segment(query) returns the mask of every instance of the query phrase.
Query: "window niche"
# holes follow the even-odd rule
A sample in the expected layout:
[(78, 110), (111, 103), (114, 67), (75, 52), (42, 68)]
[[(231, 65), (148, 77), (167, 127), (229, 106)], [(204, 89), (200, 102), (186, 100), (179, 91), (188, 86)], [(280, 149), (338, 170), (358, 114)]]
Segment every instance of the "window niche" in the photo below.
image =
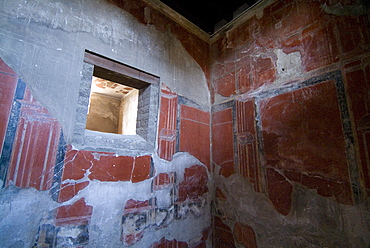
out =
[(133, 156), (147, 154), (153, 151), (155, 147), (156, 137), (157, 119), (159, 100), (159, 78), (150, 74), (97, 54), (89, 51), (85, 51), (78, 102), (73, 138), (73, 144), (76, 148), (81, 149), (114, 152), (118, 154)]

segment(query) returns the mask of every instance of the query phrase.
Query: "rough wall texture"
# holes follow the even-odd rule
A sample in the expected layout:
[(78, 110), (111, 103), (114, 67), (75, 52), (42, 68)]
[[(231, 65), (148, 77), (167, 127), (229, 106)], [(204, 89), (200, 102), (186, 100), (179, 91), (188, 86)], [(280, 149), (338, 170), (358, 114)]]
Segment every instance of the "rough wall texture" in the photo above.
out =
[(369, 54), (369, 8), (354, 1), (289, 1), (275, 1), (263, 9), (256, 8), (250, 18), (242, 23), (230, 25), (212, 38), (211, 52), (212, 62), (211, 69), (213, 92), (212, 131), (214, 177), (216, 190), (214, 226), (214, 243), (220, 247), (368, 247), (370, 243), (369, 209), (369, 136)]
[[(199, 40), (165, 17), (139, 1), (124, 1), (127, 12), (104, 0), (84, 1), (28, 1), (0, 1), (2, 31), (1, 36), (1, 57), (29, 86), (37, 99), (62, 123), (66, 140), (70, 141), (75, 117), (71, 113), (75, 112), (85, 49), (89, 50), (160, 77), (172, 90), (181, 95), (186, 96), (201, 105), (208, 106), (210, 101), (207, 80), (208, 75), (207, 64), (199, 60), (199, 56), (192, 53), (207, 55), (209, 44)], [(144, 21), (139, 17), (145, 12), (149, 12), (148, 16), (152, 21)]]
[[(158, 153), (163, 159), (158, 156), (156, 151), (149, 155), (135, 157), (118, 155), (112, 152), (77, 150), (64, 141), (61, 126), (40, 103), (35, 100), (27, 86), (3, 61), (0, 68), (2, 77), (0, 84), (1, 93), (14, 92), (12, 101), (4, 101), (2, 108), (7, 115), (8, 123), (2, 123), (2, 129), (7, 130), (2, 136), (3, 142), (1, 157), (1, 184), (0, 201), (1, 247), (120, 247), (124, 246), (137, 247), (159, 247), (180, 244), (184, 247), (210, 247), (212, 181), (209, 171), (209, 166), (188, 153), (180, 152), (178, 146), (169, 152), (165, 149), (159, 148)], [(198, 136), (202, 140), (209, 140), (209, 113), (183, 103), (178, 104), (189, 111), (173, 117), (180, 122), (184, 118), (195, 119), (200, 118), (205, 121), (200, 126), (208, 125), (208, 130), (204, 137)], [(208, 155), (199, 156), (205, 162), (209, 161), (209, 142), (204, 146), (200, 145), (196, 146)], [(188, 134), (184, 131), (175, 136), (176, 144)], [(160, 113), (160, 123), (165, 123), (167, 112)], [(197, 127), (197, 125), (184, 123), (183, 128)], [(168, 110), (172, 112), (177, 111), (177, 103)], [(162, 103), (166, 101), (166, 95), (162, 95)], [(186, 146), (182, 146), (182, 151), (186, 151)], [(163, 103), (162, 108), (167, 109)]]
[[(197, 38), (170, 20), (140, 1), (125, 1), (117, 6), (105, 0), (85, 1), (37, 1), (0, 1), (0, 63), (0, 185), (0, 247), (7, 247), (184, 247), (211, 247), (211, 218), (212, 180), (210, 172), (210, 122), (208, 78), (208, 60), (200, 56), (209, 53), (209, 44)], [(84, 78), (84, 57), (85, 49), (157, 76), (159, 80), (158, 92), (142, 91), (140, 96), (149, 96), (144, 104), (157, 106), (156, 113), (151, 113), (153, 129), (146, 135), (158, 141), (158, 145), (136, 152), (134, 143), (148, 137), (133, 137), (124, 148), (130, 154), (118, 154), (112, 151), (117, 144), (108, 136), (104, 136), (105, 148), (89, 145), (93, 150), (76, 148), (72, 143), (76, 123), (82, 123), (87, 113), (78, 112), (81, 103), (86, 110), (88, 101), (80, 102), (81, 94), (89, 94), (89, 87), (81, 88)], [(186, 140), (187, 134), (197, 138), (194, 145)], [(171, 149), (162, 145), (162, 141), (172, 144)], [(168, 95), (176, 100), (167, 105)], [(145, 22), (139, 17), (145, 13)], [(147, 107), (139, 111), (148, 111)]]
[[(365, 6), (351, 1), (298, 0), (276, 1), (263, 9), (256, 6), (249, 19), (221, 31), (211, 38), (211, 61), (209, 61), (209, 44), (191, 34), (141, 1), (24, 1), (0, 1), (0, 97), (0, 185), (0, 247), (273, 247), (370, 247), (369, 161), (370, 51), (369, 15)], [(133, 149), (138, 137), (125, 145), (123, 154), (114, 152), (117, 140), (104, 135), (104, 147), (82, 144), (93, 149), (80, 149), (72, 143), (76, 123), (82, 123), (87, 113), (80, 113), (78, 104), (87, 104), (89, 90), (81, 81), (88, 79), (83, 60), (86, 49), (160, 77), (157, 93), (146, 92), (149, 104), (159, 106), (152, 125), (157, 126), (149, 136), (156, 140), (155, 148)]]
[(86, 129), (105, 132), (112, 133), (118, 133), (118, 121), (120, 109), (120, 104), (121, 102), (119, 98), (115, 98), (107, 96), (100, 94), (91, 94), (90, 99), (89, 111), (87, 115), (86, 125)]

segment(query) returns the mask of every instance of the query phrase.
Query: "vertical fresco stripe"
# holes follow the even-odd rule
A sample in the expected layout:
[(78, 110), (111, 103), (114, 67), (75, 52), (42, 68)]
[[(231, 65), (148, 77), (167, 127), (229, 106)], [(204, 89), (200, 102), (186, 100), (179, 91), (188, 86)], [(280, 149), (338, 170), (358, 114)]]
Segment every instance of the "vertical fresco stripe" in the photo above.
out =
[[(0, 181), (5, 182), (6, 180), (12, 152), (13, 145), (17, 129), (21, 105), (18, 100), (22, 100), (25, 92), (26, 84), (19, 78), (17, 85), (16, 91), (14, 97), (10, 116), (4, 141), (4, 143), (0, 159)], [(5, 183), (1, 186), (4, 187)]]

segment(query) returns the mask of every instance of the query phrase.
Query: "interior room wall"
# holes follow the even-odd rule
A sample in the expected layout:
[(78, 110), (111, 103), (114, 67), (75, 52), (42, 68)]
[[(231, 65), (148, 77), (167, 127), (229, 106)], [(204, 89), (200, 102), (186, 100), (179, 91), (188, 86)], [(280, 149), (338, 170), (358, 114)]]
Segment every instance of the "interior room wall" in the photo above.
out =
[(214, 177), (216, 188), (214, 223), (214, 247), (367, 247), (369, 243), (369, 149), (368, 145), (369, 115), (369, 7), (355, 1), (298, 1), (290, 0), (264, 4), (251, 10), (243, 19), (236, 20), (211, 38), (212, 112), (212, 162), (215, 169)]

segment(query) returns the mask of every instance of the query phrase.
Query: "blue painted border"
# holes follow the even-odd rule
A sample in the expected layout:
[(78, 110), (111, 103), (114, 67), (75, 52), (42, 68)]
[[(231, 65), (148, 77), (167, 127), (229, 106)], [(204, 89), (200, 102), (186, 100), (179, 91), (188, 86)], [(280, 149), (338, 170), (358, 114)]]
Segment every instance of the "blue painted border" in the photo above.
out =
[(23, 100), (26, 87), (26, 84), (20, 79), (18, 79), (16, 90), (13, 100), (12, 107), (5, 136), (2, 152), (0, 158), (0, 179), (3, 183), (3, 185), (0, 185), (2, 189), (5, 185), (8, 169), (10, 162), (13, 146), (14, 141), (17, 129), (20, 112), (21, 105), (19, 100)]

